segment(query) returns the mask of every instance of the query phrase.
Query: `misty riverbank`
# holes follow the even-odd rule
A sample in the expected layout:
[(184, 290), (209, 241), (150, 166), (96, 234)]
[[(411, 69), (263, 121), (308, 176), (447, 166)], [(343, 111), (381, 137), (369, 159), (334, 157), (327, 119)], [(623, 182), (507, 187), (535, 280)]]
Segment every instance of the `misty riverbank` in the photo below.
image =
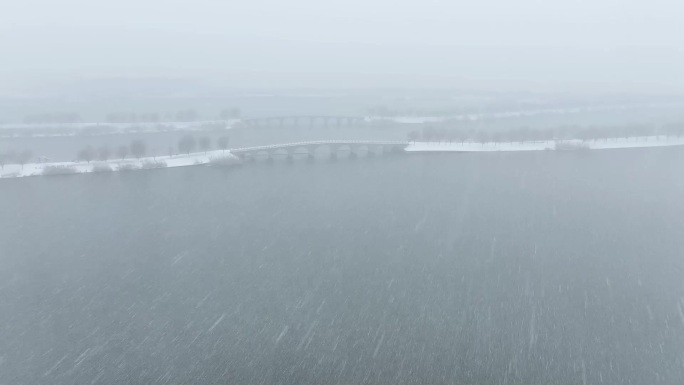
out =
[[(224, 166), (236, 165), (241, 163), (240, 159), (228, 151), (217, 150), (207, 152), (181, 155), (148, 157), (137, 159), (114, 160), (91, 162), (65, 162), (29, 163), (22, 166), (17, 164), (5, 165), (0, 172), (0, 179), (21, 177), (123, 171), (129, 171), (162, 168), (197, 166), (210, 164)], [(678, 146), (684, 145), (684, 137), (648, 136), (649, 137), (615, 138), (589, 141), (575, 140), (562, 140), (515, 142), (500, 142), (480, 143), (472, 142), (456, 143), (418, 142), (410, 143), (404, 150), (409, 153), (462, 152), (508, 152), (531, 151), (576, 151)]]

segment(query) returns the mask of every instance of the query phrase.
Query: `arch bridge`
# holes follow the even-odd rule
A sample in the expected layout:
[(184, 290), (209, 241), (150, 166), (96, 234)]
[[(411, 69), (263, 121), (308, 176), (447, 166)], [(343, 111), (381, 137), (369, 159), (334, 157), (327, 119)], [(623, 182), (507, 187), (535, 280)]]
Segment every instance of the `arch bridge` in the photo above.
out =
[(361, 153), (365, 153), (369, 156), (379, 155), (387, 153), (398, 153), (403, 151), (409, 143), (404, 141), (365, 141), (343, 140), (326, 140), (322, 141), (308, 141), (250, 147), (234, 148), (229, 151), (243, 160), (255, 160), (258, 158), (263, 158), (271, 160), (279, 156), (286, 158), (288, 160), (293, 160), (295, 155), (304, 155), (310, 159), (314, 159), (316, 151), (322, 148), (327, 148), (330, 159), (336, 159), (339, 153), (346, 152), (350, 158), (355, 158)]

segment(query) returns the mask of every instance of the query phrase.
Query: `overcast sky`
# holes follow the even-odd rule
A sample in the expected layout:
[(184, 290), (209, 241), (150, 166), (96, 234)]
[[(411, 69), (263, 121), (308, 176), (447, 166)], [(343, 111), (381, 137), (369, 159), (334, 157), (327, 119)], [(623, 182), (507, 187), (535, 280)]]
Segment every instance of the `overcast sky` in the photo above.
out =
[(376, 86), (445, 86), (494, 89), (545, 90), (571, 89), (684, 92), (684, 6), (679, 0), (474, 0), (470, 1), (402, 0), (251, 0), (245, 1), (193, 0), (0, 0), (0, 78), (13, 80), (54, 76), (173, 76), (211, 78), (229, 85)]

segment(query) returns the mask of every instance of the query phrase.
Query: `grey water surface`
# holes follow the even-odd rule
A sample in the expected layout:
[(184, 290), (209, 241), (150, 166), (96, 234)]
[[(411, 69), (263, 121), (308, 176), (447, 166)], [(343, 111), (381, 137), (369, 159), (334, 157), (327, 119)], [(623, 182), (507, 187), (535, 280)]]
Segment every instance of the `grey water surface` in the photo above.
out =
[(394, 156), (331, 162), (249, 165), (230, 170), (196, 167), (117, 174), (27, 178), (0, 182), (0, 384), (182, 384), (427, 383), (530, 384), (676, 384), (684, 380), (684, 149), (677, 148), (576, 153), (458, 154)]

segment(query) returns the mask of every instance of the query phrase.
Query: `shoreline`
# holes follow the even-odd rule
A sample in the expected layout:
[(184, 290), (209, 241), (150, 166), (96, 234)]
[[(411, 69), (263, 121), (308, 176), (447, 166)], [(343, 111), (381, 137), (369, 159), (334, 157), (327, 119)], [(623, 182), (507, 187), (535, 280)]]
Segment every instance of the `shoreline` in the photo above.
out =
[(68, 175), (87, 173), (102, 173), (144, 170), (207, 165), (212, 164), (223, 166), (228, 166), (240, 164), (240, 160), (228, 150), (216, 150), (206, 152), (167, 156), (142, 157), (137, 159), (131, 159), (83, 162), (59, 162), (37, 163), (28, 163), (22, 166), (17, 164), (5, 165), (4, 169), (0, 170), (0, 179), (8, 179), (37, 176)]
[[(214, 150), (212, 151), (180, 155), (145, 157), (133, 159), (81, 162), (26, 163), (22, 166), (18, 164), (7, 164), (0, 171), (0, 179), (10, 179), (35, 176), (68, 175), (87, 173), (99, 173), (144, 170), (207, 165), (228, 166), (234, 166), (242, 163), (239, 157), (227, 150)], [(433, 153), (516, 152), (541, 151), (578, 151), (641, 148), (684, 146), (684, 137), (649, 136), (647, 137), (615, 138), (586, 141), (576, 139), (570, 140), (561, 140), (518, 142), (498, 142), (480, 143), (470, 142), (458, 143), (436, 142), (409, 142), (403, 152), (416, 154), (423, 153)], [(278, 147), (277, 143), (271, 147)]]
[(617, 149), (661, 147), (680, 146), (684, 145), (684, 137), (647, 136), (649, 137), (615, 138), (585, 141), (579, 139), (517, 142), (492, 142), (484, 143), (466, 142), (462, 143), (430, 142), (413, 142), (406, 147), (405, 151), (410, 153), (433, 152), (508, 152), (531, 151), (572, 151)]

